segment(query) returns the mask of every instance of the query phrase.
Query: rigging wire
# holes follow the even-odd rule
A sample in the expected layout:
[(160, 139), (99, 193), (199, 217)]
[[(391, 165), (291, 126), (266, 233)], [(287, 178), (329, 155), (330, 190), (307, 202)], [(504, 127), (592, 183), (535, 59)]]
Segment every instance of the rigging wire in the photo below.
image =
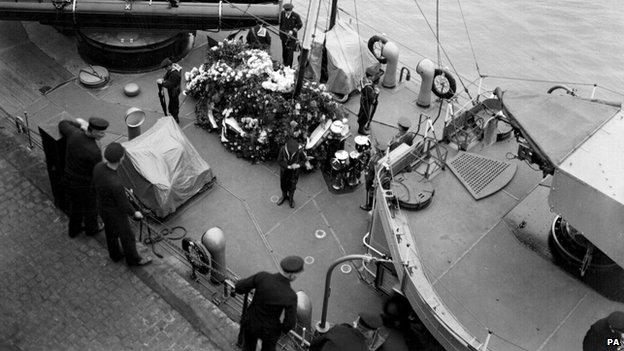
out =
[(469, 31), (468, 29), (466, 20), (463, 11), (460, 0), (457, 0), (457, 1), (464, 26), (468, 39), (471, 50), (475, 64), (477, 72), (481, 77), (481, 74), (478, 62), (476, 56), (474, 48)]
[[(356, 27), (358, 35), (358, 38), (360, 38), (359, 20), (358, 16), (356, 0), (353, 0), (356, 23)], [(359, 48), (360, 56), (361, 67), (362, 71), (365, 71), (363, 56), (362, 47), (362, 41), (358, 39), (358, 44)]]
[(438, 67), (441, 67), (442, 65), (440, 53), (440, 46), (439, 27), (439, 0), (436, 0), (436, 31), (437, 51), (437, 59)]
[(415, 3), (427, 25), (438, 41), (438, 48), (441, 49), (455, 74), (460, 82), (464, 88), (464, 90), (470, 99), (472, 100), (472, 97), (469, 91), (458, 72), (445, 49), (439, 42), (439, 37), (435, 33), (431, 24), (424, 13), (418, 2), (418, 0), (414, 0)]

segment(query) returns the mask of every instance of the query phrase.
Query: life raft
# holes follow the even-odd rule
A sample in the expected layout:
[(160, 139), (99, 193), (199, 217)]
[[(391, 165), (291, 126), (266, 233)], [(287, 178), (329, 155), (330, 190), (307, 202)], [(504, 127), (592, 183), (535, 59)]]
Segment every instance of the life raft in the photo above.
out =
[[(383, 45), (385, 45), (386, 44), (388, 40), (382, 36), (374, 35), (368, 41), (367, 46), (369, 50), (381, 64), (386, 64), (387, 62), (387, 58), (382, 55), (383, 49)], [(379, 50), (379, 54), (376, 53), (374, 47), (377, 42), (382, 43), (381, 50)]]
[(452, 98), (455, 94), (456, 90), (456, 82), (454, 78), (450, 72), (444, 69), (437, 68), (434, 72), (434, 77), (431, 90), (434, 94), (440, 98), (444, 99), (448, 99)]

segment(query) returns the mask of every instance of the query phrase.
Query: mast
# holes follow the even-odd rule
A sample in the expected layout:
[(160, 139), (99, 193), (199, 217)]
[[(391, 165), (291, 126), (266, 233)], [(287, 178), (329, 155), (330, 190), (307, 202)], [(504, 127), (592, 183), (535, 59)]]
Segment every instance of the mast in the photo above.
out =
[(337, 4), (338, 0), (332, 0), (332, 4), (331, 8), (330, 19), (328, 30), (331, 30), (334, 26), (336, 21), (337, 11)]

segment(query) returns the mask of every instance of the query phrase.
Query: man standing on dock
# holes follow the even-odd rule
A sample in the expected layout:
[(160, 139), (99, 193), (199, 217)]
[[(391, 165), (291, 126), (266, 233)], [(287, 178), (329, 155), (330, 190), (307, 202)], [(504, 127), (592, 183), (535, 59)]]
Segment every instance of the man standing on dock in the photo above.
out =
[(97, 142), (104, 136), (109, 123), (102, 118), (92, 117), (87, 124), (84, 120), (77, 119), (77, 121), (63, 120), (58, 124), (59, 131), (67, 140), (64, 175), (68, 200), (69, 217), (68, 234), (72, 239), (84, 230), (86, 235), (91, 236), (102, 230), (98, 225), (97, 216), (97, 204), (96, 195), (92, 183), (92, 176), (95, 165), (102, 160), (101, 149)]
[[(129, 224), (127, 215), (139, 220), (143, 218), (141, 212), (134, 210), (130, 204), (118, 175), (117, 170), (125, 155), (125, 149), (121, 144), (114, 142), (107, 146), (104, 154), (105, 162), (101, 162), (96, 165), (93, 172), (93, 181), (100, 204), (100, 212), (105, 225), (105, 232), (109, 256), (115, 263), (125, 256), (126, 262), (129, 266), (142, 266), (151, 263), (151, 258), (141, 258), (137, 252), (135, 236)], [(119, 246), (119, 241), (121, 241), (122, 252)]]
[(243, 351), (255, 351), (258, 339), (262, 340), (262, 351), (275, 351), (278, 339), (282, 333), (287, 333), (295, 327), (297, 315), (297, 295), (289, 284), (296, 279), (303, 270), (304, 262), (300, 256), (290, 256), (285, 258), (280, 262), (281, 272), (277, 273), (260, 272), (239, 281), (235, 284), (235, 293), (245, 294), (255, 290), (252, 302), (242, 316), (241, 325), (241, 331), (243, 335)]
[(179, 125), (179, 95), (181, 91), (181, 66), (167, 58), (161, 62), (161, 68), (165, 69), (165, 74), (162, 78), (157, 80), (158, 88), (166, 88), (168, 93), (169, 101), (168, 111)]
[(293, 58), (297, 42), (297, 31), (302, 28), (303, 24), (299, 15), (293, 11), (293, 6), (290, 2), (283, 5), (283, 10), (280, 15), (280, 20), (279, 33), (282, 45), (282, 57), (284, 66), (292, 67)]

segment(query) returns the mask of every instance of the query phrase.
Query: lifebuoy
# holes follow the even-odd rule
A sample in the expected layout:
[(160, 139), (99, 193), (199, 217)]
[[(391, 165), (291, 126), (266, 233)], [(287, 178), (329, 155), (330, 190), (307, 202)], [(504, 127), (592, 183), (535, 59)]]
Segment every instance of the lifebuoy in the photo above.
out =
[(375, 43), (380, 42), (381, 44), (386, 44), (387, 43), (387, 39), (383, 37), (377, 35), (373, 35), (368, 41), (367, 45), (369, 50), (381, 64), (386, 64), (387, 60), (387, 58), (382, 55), (381, 54), (383, 50), (383, 45), (382, 45), (382, 49), (380, 50), (379, 55), (376, 53), (374, 47)]
[(432, 92), (440, 98), (444, 99), (448, 99), (452, 98), (455, 94), (456, 90), (456, 82), (453, 76), (447, 70), (439, 68), (434, 70), (434, 76), (432, 86)]
[(202, 274), (208, 274), (210, 271), (210, 261), (206, 253), (201, 246), (197, 244), (191, 240), (187, 238), (182, 238), (182, 247), (185, 252), (186, 258), (196, 271)]

